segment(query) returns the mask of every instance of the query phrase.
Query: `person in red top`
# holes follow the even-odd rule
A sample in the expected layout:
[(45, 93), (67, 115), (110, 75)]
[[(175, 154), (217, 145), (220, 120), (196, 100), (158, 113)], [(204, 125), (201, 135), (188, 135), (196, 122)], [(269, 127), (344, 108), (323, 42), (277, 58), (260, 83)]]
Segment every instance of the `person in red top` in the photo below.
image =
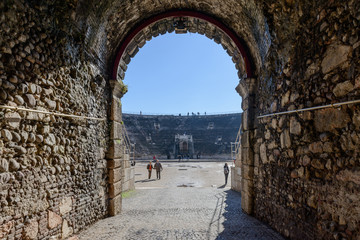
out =
[(151, 174), (153, 167), (151, 162), (151, 160), (147, 166), (148, 172), (149, 176), (148, 174), (148, 179), (152, 178), (151, 177)]

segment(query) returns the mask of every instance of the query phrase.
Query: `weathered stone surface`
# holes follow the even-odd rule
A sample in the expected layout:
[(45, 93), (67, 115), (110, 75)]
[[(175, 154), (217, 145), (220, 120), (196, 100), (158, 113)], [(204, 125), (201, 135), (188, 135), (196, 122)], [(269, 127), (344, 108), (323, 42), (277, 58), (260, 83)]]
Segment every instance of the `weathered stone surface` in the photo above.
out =
[(37, 239), (39, 225), (37, 220), (33, 219), (35, 220), (31, 220), (30, 223), (25, 225), (24, 232), (24, 239), (29, 240)]
[(14, 221), (10, 221), (3, 224), (0, 224), (0, 238), (2, 239), (6, 239), (6, 238), (15, 224), (14, 225)]
[(20, 164), (14, 159), (12, 159), (14, 158), (10, 159), (9, 164), (9, 170), (12, 171), (16, 171), (20, 168)]
[(121, 194), (119, 195), (114, 198), (110, 199), (109, 210), (109, 212), (110, 216), (114, 216), (120, 213), (122, 209), (122, 198)]
[(349, 121), (350, 123), (350, 118), (346, 111), (342, 109), (338, 110), (339, 109), (323, 109), (315, 112), (314, 117), (314, 122), (316, 130), (319, 132), (333, 131), (338, 128), (342, 128), (346, 126)]
[(281, 133), (280, 138), (281, 148), (289, 148), (291, 145), (291, 140), (290, 136), (289, 129), (286, 129)]
[[(342, 181), (334, 176), (345, 171), (359, 168), (359, 142), (358, 105), (354, 104), (333, 110), (338, 112), (327, 114), (320, 110), (299, 114), (295, 117), (302, 127), (300, 135), (296, 124), (289, 122), (289, 116), (257, 119), (256, 114), (298, 109), (359, 98), (359, 38), (358, 34), (359, 22), (357, 1), (246, 1), (227, 0), (223, 1), (198, 0), (178, 1), (111, 1), (104, 0), (100, 5), (87, 5), (87, 11), (83, 11), (82, 1), (57, 1), (56, 6), (47, 1), (17, 1), (0, 1), (1, 16), (0, 95), (2, 103), (12, 106), (20, 106), (23, 97), (25, 107), (53, 110), (55, 103), (48, 104), (46, 99), (56, 102), (56, 112), (104, 117), (114, 108), (111, 118), (121, 123), (121, 100), (116, 98), (116, 103), (108, 102), (112, 95), (108, 80), (112, 70), (123, 78), (129, 62), (146, 40), (163, 33), (173, 31), (175, 20), (167, 18), (152, 25), (136, 36), (136, 41), (131, 41), (120, 63), (122, 71), (112, 68), (112, 63), (125, 37), (131, 33), (131, 28), (140, 24), (150, 17), (169, 10), (182, 8), (201, 12), (222, 22), (244, 41), (245, 53), (251, 53), (242, 60), (231, 39), (206, 21), (185, 17), (189, 32), (199, 32), (221, 44), (231, 57), (239, 71), (240, 87), (245, 99), (255, 98), (245, 104), (243, 130), (271, 133), (255, 134), (255, 138), (248, 142), (252, 150), (257, 151), (254, 161), (254, 175), (247, 186), (256, 181), (256, 191), (243, 191), (242, 203), (247, 212), (265, 221), (290, 239), (357, 239), (360, 233), (357, 222), (360, 216), (354, 209), (360, 205), (358, 185), (351, 181)], [(20, 239), (24, 231), (27, 214), (41, 218), (47, 210), (35, 203), (40, 202), (57, 212), (60, 199), (65, 197), (64, 193), (74, 193), (74, 202), (81, 204), (68, 223), (76, 231), (106, 215), (107, 202), (97, 198), (99, 189), (106, 189), (107, 173), (104, 168), (98, 168), (98, 148), (108, 149), (109, 128), (107, 122), (79, 121), (67, 118), (24, 113), (19, 111), (21, 118), (17, 131), (1, 119), (1, 158), (6, 160), (15, 159), (21, 166), (16, 172), (2, 173), (0, 188), (8, 189), (0, 196), (1, 208), (0, 219), (6, 221), (14, 219), (18, 223), (8, 239)], [(43, 232), (37, 237), (46, 239), (52, 236), (61, 236), (61, 227), (57, 226), (48, 233)], [(261, 164), (260, 146), (263, 142), (266, 146), (268, 161), (275, 164)], [(43, 143), (50, 133), (54, 135), (56, 144), (51, 145)], [(22, 137), (21, 130), (29, 133), (28, 141), (18, 141), (18, 132)], [(314, 168), (317, 158), (325, 165), (324, 169)], [(311, 143), (322, 141), (324, 153)], [(113, 92), (120, 98), (124, 92), (123, 86), (119, 86), (119, 92)], [(247, 76), (258, 76), (251, 85)], [(10, 131), (10, 138), (3, 137), (3, 130)], [(328, 138), (320, 138), (320, 133), (329, 132)], [(300, 177), (300, 167), (304, 165), (304, 178)], [(298, 178), (289, 179), (293, 169)], [(35, 142), (36, 135), (43, 136), (42, 141)], [(271, 126), (272, 119), (279, 119), (275, 126)], [(2, 119), (8, 111), (1, 111), (0, 115)], [(242, 62), (251, 58), (251, 64)], [(81, 218), (87, 221), (75, 221)]]
[(111, 169), (122, 167), (123, 161), (125, 160), (121, 159), (114, 159), (112, 160), (108, 160), (107, 163), (107, 167)]
[(60, 214), (63, 215), (69, 213), (72, 209), (72, 198), (70, 197), (65, 197), (67, 198), (63, 198), (60, 203), (59, 207), (60, 211)]
[(73, 230), (69, 225), (67, 220), (63, 220), (62, 229), (62, 239), (65, 239), (69, 237), (73, 232)]
[(1, 130), (1, 134), (2, 138), (6, 141), (11, 141), (12, 139), (12, 135), (10, 131), (6, 129), (2, 129), (4, 130)]
[(113, 198), (119, 195), (120, 193), (121, 195), (122, 189), (122, 182), (120, 181), (121, 182), (114, 183), (109, 185), (109, 194), (110, 198)]
[(341, 181), (350, 182), (350, 181), (355, 183), (356, 184), (360, 185), (360, 171), (358, 170), (346, 170), (348, 169), (341, 171), (336, 175), (336, 179), (337, 179)]
[(340, 97), (344, 96), (353, 90), (354, 88), (353, 84), (349, 81), (345, 81), (345, 82), (337, 84), (333, 90), (333, 92), (336, 97)]
[(48, 211), (48, 227), (51, 229), (56, 228), (58, 226), (62, 223), (62, 217), (57, 214), (51, 211)]
[(0, 172), (8, 172), (9, 168), (9, 164), (7, 160), (5, 159), (0, 159)]
[(122, 177), (121, 170), (120, 168), (115, 168), (117, 169), (109, 169), (109, 183), (115, 183), (121, 180)]
[(323, 151), (323, 146), (322, 142), (315, 142), (309, 145), (309, 150), (314, 153), (322, 153)]
[(112, 159), (121, 158), (123, 156), (124, 152), (124, 142), (121, 140), (114, 140), (110, 142), (112, 143), (111, 144), (109, 150), (106, 155), (107, 158)]
[(331, 71), (343, 63), (348, 59), (348, 56), (352, 49), (350, 46), (340, 45), (332, 45), (328, 47), (326, 51), (325, 56), (321, 64), (322, 70), (323, 73), (327, 73)]
[(45, 138), (44, 143), (51, 146), (52, 146), (56, 144), (56, 140), (54, 135), (52, 134), (50, 134)]
[(300, 135), (301, 133), (301, 125), (293, 116), (290, 120), (290, 132), (291, 134)]
[(264, 143), (260, 145), (260, 157), (261, 159), (263, 164), (266, 164), (268, 161), (266, 150), (266, 144)]
[(322, 160), (317, 159), (313, 159), (311, 162), (311, 166), (317, 169), (324, 169), (324, 164), (320, 161)]
[(21, 117), (17, 112), (9, 112), (5, 114), (5, 120), (8, 121), (8, 126), (14, 129), (19, 127), (20, 123)]
[(25, 94), (25, 98), (24, 98), (26, 103), (27, 103), (29, 107), (33, 107), (36, 106), (36, 100), (32, 94)]

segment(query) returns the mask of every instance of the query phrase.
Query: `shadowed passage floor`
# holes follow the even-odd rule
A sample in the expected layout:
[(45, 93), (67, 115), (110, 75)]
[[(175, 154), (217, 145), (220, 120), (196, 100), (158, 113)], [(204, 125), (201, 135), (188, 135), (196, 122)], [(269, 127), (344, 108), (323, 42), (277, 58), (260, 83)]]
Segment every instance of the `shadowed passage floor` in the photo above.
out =
[(152, 172), (152, 177), (149, 181), (145, 163), (136, 164), (135, 174), (136, 190), (123, 194), (123, 209), (122, 214), (99, 221), (77, 236), (81, 239), (100, 239), (104, 240), (135, 239), (241, 239), (283, 239), (278, 233), (254, 218), (243, 213), (241, 209), (241, 198), (240, 194), (230, 189), (230, 175), (228, 184), (224, 186), (223, 162), (195, 162), (173, 163), (162, 163), (163, 169), (160, 180), (156, 180), (156, 173)]

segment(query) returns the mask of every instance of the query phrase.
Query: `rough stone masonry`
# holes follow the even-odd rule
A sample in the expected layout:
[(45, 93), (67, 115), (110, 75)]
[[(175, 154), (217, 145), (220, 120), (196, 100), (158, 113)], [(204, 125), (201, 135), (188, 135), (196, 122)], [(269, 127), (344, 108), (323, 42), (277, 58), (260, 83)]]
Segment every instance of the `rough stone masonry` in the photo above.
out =
[(64, 239), (102, 218), (116, 214), (121, 210), (121, 179), (126, 165), (121, 134), (121, 98), (126, 91), (123, 82), (127, 65), (145, 43), (154, 37), (173, 31), (176, 17), (163, 18), (144, 27), (125, 47), (118, 66), (114, 66), (115, 59), (126, 38), (135, 29), (151, 17), (181, 9), (203, 14), (222, 23), (240, 40), (245, 50), (240, 53), (231, 37), (211, 22), (193, 17), (183, 17), (189, 31), (202, 34), (220, 44), (233, 60), (234, 65), (239, 72), (239, 84), (236, 88), (242, 98), (243, 117), (242, 121), (241, 154), (237, 162), (241, 168), (242, 209), (270, 225), (282, 234), (292, 239), (360, 239), (360, 108), (358, 104), (303, 113), (257, 119), (258, 115), (360, 99), (360, 3), (356, 0), (337, 1), (249, 0), (190, 0), (186, 1), (154, 0), (109, 0), (99, 1), (89, 0), (45, 1), (27, 0), (2, 0), (0, 4), (0, 105), (19, 107), (102, 118), (107, 121), (82, 120), (21, 111), (0, 110), (0, 169), (0, 239)]

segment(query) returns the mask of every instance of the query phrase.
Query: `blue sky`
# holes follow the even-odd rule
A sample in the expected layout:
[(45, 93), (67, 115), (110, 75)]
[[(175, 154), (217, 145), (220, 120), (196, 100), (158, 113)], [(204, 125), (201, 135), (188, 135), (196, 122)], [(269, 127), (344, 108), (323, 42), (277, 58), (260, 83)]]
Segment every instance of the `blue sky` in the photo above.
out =
[(241, 112), (241, 98), (235, 89), (239, 81), (235, 66), (230, 57), (220, 45), (200, 34), (176, 34), (172, 33), (158, 36), (147, 42), (144, 46), (131, 61), (125, 74), (124, 82), (128, 87), (128, 91), (122, 99), (123, 112), (132, 113), (139, 113), (141, 110), (143, 114), (149, 113), (152, 114), (180, 114), (195, 113), (200, 112), (201, 114), (237, 112)]

